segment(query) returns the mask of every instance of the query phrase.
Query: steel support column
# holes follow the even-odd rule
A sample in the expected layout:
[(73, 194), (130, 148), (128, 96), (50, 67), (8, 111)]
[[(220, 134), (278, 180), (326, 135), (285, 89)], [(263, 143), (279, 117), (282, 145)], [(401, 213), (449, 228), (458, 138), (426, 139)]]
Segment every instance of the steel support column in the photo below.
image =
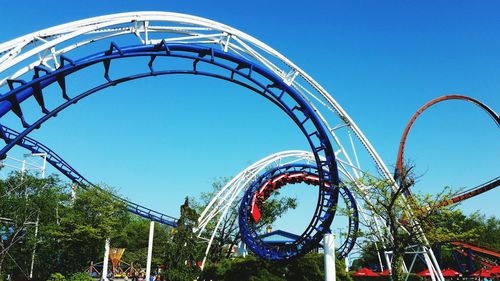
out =
[(107, 281), (108, 265), (109, 260), (110, 244), (110, 238), (107, 238), (105, 242), (105, 250), (103, 262), (103, 267), (101, 275), (101, 280)]
[(335, 263), (336, 258), (335, 253), (335, 235), (333, 234), (326, 234), (325, 233), (323, 242), (324, 252), (324, 261), (325, 281), (334, 281), (336, 280)]
[(148, 249), (147, 256), (146, 275), (146, 281), (150, 280), (151, 271), (152, 253), (153, 248), (154, 228), (154, 221), (151, 221), (150, 223), (149, 234)]

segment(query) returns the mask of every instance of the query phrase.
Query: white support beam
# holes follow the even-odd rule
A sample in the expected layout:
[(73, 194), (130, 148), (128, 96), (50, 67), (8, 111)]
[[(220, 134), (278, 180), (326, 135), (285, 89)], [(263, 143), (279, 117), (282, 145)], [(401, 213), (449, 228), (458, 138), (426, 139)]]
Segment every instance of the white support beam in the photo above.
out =
[(324, 237), (323, 245), (324, 249), (324, 265), (325, 277), (325, 281), (336, 281), (335, 262), (336, 258), (335, 253), (335, 235), (333, 234), (325, 234)]
[(153, 248), (154, 230), (154, 221), (150, 221), (149, 235), (148, 248), (147, 255), (146, 274), (146, 280), (149, 280), (150, 278), (151, 272), (152, 252)]
[(31, 259), (30, 269), (29, 278), (32, 279), (33, 279), (33, 275), (34, 265), (35, 261), (36, 247), (38, 240), (37, 241), (38, 235), (39, 217), (39, 215), (38, 214), (35, 226), (34, 239), (34, 244)]
[(107, 277), (108, 269), (109, 258), (110, 246), (110, 238), (107, 238), (105, 242), (105, 251), (103, 261), (103, 267), (101, 275), (101, 280), (106, 281), (108, 281)]

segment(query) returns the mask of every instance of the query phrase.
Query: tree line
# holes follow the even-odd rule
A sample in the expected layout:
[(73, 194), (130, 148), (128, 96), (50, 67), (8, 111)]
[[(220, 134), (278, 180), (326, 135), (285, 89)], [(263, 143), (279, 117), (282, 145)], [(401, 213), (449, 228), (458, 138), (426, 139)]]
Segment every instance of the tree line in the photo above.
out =
[[(110, 239), (112, 248), (126, 248), (122, 260), (136, 268), (144, 268), (148, 243), (149, 221), (127, 212), (126, 206), (112, 197), (117, 191), (105, 186), (80, 188), (73, 190), (70, 184), (53, 175), (43, 179), (29, 174), (13, 173), (7, 178), (0, 181), (0, 280), (10, 279), (25, 280), (31, 278), (35, 280), (60, 280), (64, 277), (75, 276), (80, 279), (83, 273), (90, 265), (102, 262), (106, 238)], [(180, 207), (180, 217), (177, 228), (156, 224), (155, 227), (152, 269), (163, 268), (163, 277), (167, 280), (193, 280), (200, 275), (199, 263), (203, 258), (206, 242), (197, 238), (193, 231), (199, 215), (211, 196), (221, 188), (227, 179), (214, 181), (214, 190), (203, 194), (198, 198), (186, 199)], [(237, 216), (228, 216), (223, 226), (217, 233), (215, 245), (209, 256), (207, 264), (217, 264), (231, 255), (228, 246), (238, 244)], [(269, 223), (295, 205), (295, 199), (290, 198), (270, 199), (273, 208), (263, 216), (263, 224)], [(213, 230), (214, 225), (210, 224), (206, 229)]]
[[(73, 194), (71, 185), (54, 176), (43, 179), (27, 174), (15, 173), (0, 182), (0, 280), (5, 280), (9, 274), (13, 279), (26, 280), (33, 271), (32, 280), (81, 280), (83, 272), (93, 263), (102, 262), (105, 240), (110, 237), (112, 247), (127, 249), (121, 259), (137, 268), (145, 267), (148, 239), (149, 221), (128, 213), (125, 205), (111, 197), (117, 192), (109, 187), (93, 188), (79, 188)], [(240, 241), (237, 223), (237, 205), (233, 206), (235, 212), (225, 217), (216, 235), (214, 245), (208, 256), (206, 268), (202, 273), (198, 264), (203, 259), (206, 242), (197, 238), (193, 231), (200, 213), (215, 193), (219, 191), (228, 179), (222, 178), (215, 181), (212, 190), (195, 198), (186, 198), (180, 209), (181, 214), (177, 228), (156, 224), (154, 236), (153, 269), (161, 268), (164, 280), (256, 280), (324, 280), (322, 255), (311, 253), (290, 263), (273, 263), (259, 260), (251, 255), (246, 258), (234, 258), (231, 251)], [(500, 249), (500, 221), (495, 217), (486, 218), (478, 213), (466, 216), (460, 210), (449, 207), (437, 209), (427, 208), (425, 212), (416, 215), (427, 222), (422, 226), (431, 243), (455, 240), (464, 240), (495, 249)], [(396, 194), (388, 188), (389, 184), (371, 179), (364, 179), (380, 190), (380, 204), (372, 207), (382, 215), (391, 216), (398, 220), (397, 227), (404, 226), (405, 215), (402, 209), (385, 207)], [(268, 200), (269, 206), (263, 214), (260, 227), (264, 228), (298, 204), (296, 199), (277, 194)], [(360, 244), (362, 250), (360, 257), (353, 265), (354, 269), (378, 263), (375, 247), (376, 239), (359, 239), (367, 242)], [(396, 229), (395, 233), (401, 241), (391, 249), (378, 250), (391, 250), (413, 241), (410, 233)], [(343, 261), (337, 261), (337, 280), (352, 280), (344, 271)], [(414, 196), (417, 203), (412, 210), (422, 210), (422, 205), (431, 205), (431, 198)], [(442, 257), (443, 267), (451, 267), (453, 261), (445, 243)], [(216, 227), (213, 222), (207, 226), (208, 234)], [(368, 238), (372, 233), (360, 233)]]

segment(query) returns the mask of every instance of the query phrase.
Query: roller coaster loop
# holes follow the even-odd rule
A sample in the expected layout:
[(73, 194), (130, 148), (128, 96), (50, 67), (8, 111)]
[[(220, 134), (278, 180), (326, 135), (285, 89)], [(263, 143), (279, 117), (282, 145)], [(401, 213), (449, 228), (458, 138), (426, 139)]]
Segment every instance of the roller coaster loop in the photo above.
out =
[[(240, 205), (239, 224), (242, 238), (250, 249), (261, 258), (269, 260), (288, 259), (304, 254), (316, 246), (311, 237), (301, 237), (292, 243), (278, 245), (266, 243), (262, 239), (257, 225), (261, 217), (261, 211), (265, 206), (265, 201), (271, 196), (273, 192), (289, 184), (305, 183), (311, 185), (319, 185), (319, 178), (317, 175), (317, 169), (313, 166), (305, 164), (290, 164), (274, 168), (261, 175), (245, 192)], [(338, 253), (338, 258), (344, 258), (354, 246), (356, 240), (359, 224), (358, 211), (355, 199), (349, 190), (345, 186), (333, 188), (329, 184), (323, 192), (332, 194), (332, 198), (340, 193), (349, 211), (349, 233), (347, 238), (339, 248)], [(335, 214), (335, 208), (329, 212), (327, 207), (328, 203), (325, 201), (320, 204), (321, 211), (319, 216), (331, 216)], [(321, 226), (313, 226), (316, 228), (321, 228)], [(324, 231), (320, 229), (317, 231)]]
[[(408, 187), (404, 187), (405, 183), (402, 179), (402, 175), (404, 172), (403, 162), (404, 154), (404, 149), (407, 137), (412, 126), (415, 121), (425, 110), (434, 105), (441, 102), (451, 100), (461, 100), (466, 101), (478, 106), (488, 114), (495, 122), (500, 129), (500, 118), (498, 114), (483, 103), (471, 97), (460, 95), (446, 95), (433, 99), (420, 108), (412, 117), (406, 127), (402, 136), (399, 147), (394, 175), (394, 178), (403, 189), (404, 193), (411, 196), (411, 192)], [(491, 190), (500, 185), (500, 177), (493, 179), (493, 180), (461, 193), (450, 199), (437, 203), (436, 206), (445, 206), (451, 204), (457, 203), (485, 192)]]

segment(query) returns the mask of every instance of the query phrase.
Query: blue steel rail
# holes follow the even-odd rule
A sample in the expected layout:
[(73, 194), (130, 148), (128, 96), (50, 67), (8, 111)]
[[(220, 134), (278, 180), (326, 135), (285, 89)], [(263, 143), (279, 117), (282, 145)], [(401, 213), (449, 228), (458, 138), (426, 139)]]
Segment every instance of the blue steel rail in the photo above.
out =
[[(242, 239), (248, 246), (250, 250), (263, 259), (272, 260), (281, 260), (302, 255), (317, 246), (312, 239), (308, 239), (304, 242), (297, 238), (293, 243), (280, 244), (266, 242), (262, 239), (266, 236), (261, 235), (257, 222), (252, 211), (260, 205), (255, 200), (263, 202), (270, 196), (273, 191), (278, 189), (287, 184), (304, 182), (308, 184), (317, 185), (317, 181), (307, 177), (317, 178), (317, 169), (315, 166), (302, 164), (291, 164), (277, 167), (268, 171), (255, 180), (245, 192), (240, 204), (239, 213), (239, 225)], [(355, 199), (352, 194), (344, 185), (329, 187), (323, 191), (332, 194), (331, 198), (337, 198), (340, 193), (349, 211), (349, 222), (348, 235), (338, 249), (338, 258), (342, 259), (351, 251), (355, 244), (359, 228), (359, 217), (357, 205)], [(323, 201), (320, 206), (323, 211), (319, 213), (315, 213), (314, 216), (327, 216), (329, 211), (335, 213), (336, 209), (326, 211), (325, 206), (329, 205), (327, 201)], [(326, 232), (330, 232), (330, 228), (321, 230)], [(296, 177), (301, 174), (302, 176)]]
[[(84, 98), (109, 87), (137, 79), (154, 76), (176, 74), (186, 74), (210, 77), (234, 83), (250, 90), (260, 95), (281, 109), (296, 125), (301, 131), (308, 142), (315, 159), (319, 180), (318, 201), (313, 218), (308, 226), (301, 236), (300, 243), (305, 243), (310, 240), (315, 243), (319, 243), (332, 222), (338, 197), (338, 193), (333, 194), (326, 192), (327, 186), (337, 186), (339, 182), (338, 172), (332, 146), (328, 134), (316, 113), (297, 91), (269, 70), (253, 62), (232, 54), (213, 48), (184, 44), (168, 44), (164, 41), (154, 45), (141, 45), (122, 48), (111, 42), (109, 50), (91, 55), (78, 60), (72, 60), (64, 56), (60, 56), (60, 67), (53, 71), (43, 66), (34, 67), (33, 79), (29, 81), (17, 80), (7, 80), (10, 90), (6, 93), (0, 96), (0, 117), (11, 111), (17, 116), (25, 129), (16, 136), (9, 139), (6, 144), (0, 151), (0, 157), (4, 157), (11, 148), (22, 141), (29, 133), (40, 128), (43, 123), (54, 117), (60, 112)], [(105, 82), (73, 97), (68, 96), (66, 77), (73, 75), (93, 65), (102, 65)], [(139, 57), (149, 58), (147, 65), (149, 71), (112, 79), (110, 75), (110, 67), (113, 61), (119, 59), (123, 61), (129, 58)], [(46, 106), (44, 100), (44, 88), (56, 83), (59, 85), (63, 101), (55, 108), (50, 111)], [(191, 62), (190, 66), (179, 69), (156, 70), (154, 66), (159, 57), (170, 57), (187, 60)], [(33, 96), (42, 114), (40, 118), (30, 124), (25, 118), (22, 108), (23, 102)], [(162, 64), (163, 67), (176, 67), (171, 64)], [(136, 209), (137, 214), (144, 215), (141, 209)], [(215, 66), (219, 72), (212, 71)], [(207, 65), (209, 70), (203, 70)], [(5, 131), (0, 134), (6, 135)]]
[(355, 198), (348, 188), (344, 185), (341, 185), (341, 188), (339, 189), (340, 195), (341, 195), (348, 210), (348, 218), (349, 222), (348, 231), (346, 238), (342, 244), (338, 247), (337, 252), (337, 258), (341, 259), (345, 258), (351, 251), (355, 245), (357, 238), (359, 230), (359, 213), (357, 205)]
[[(29, 137), (24, 137), (17, 145), (22, 147), (34, 153), (45, 153), (47, 162), (69, 179), (83, 188), (91, 187), (96, 188), (103, 192), (107, 192), (90, 182), (52, 150), (43, 144)], [(125, 204), (129, 212), (139, 215), (147, 219), (171, 226), (176, 227), (178, 219), (161, 213), (135, 203), (115, 195), (111, 194), (116, 199)], [(18, 132), (10, 128), (0, 125), (2, 134), (0, 136), (4, 141), (9, 142), (16, 138), (19, 134)]]

